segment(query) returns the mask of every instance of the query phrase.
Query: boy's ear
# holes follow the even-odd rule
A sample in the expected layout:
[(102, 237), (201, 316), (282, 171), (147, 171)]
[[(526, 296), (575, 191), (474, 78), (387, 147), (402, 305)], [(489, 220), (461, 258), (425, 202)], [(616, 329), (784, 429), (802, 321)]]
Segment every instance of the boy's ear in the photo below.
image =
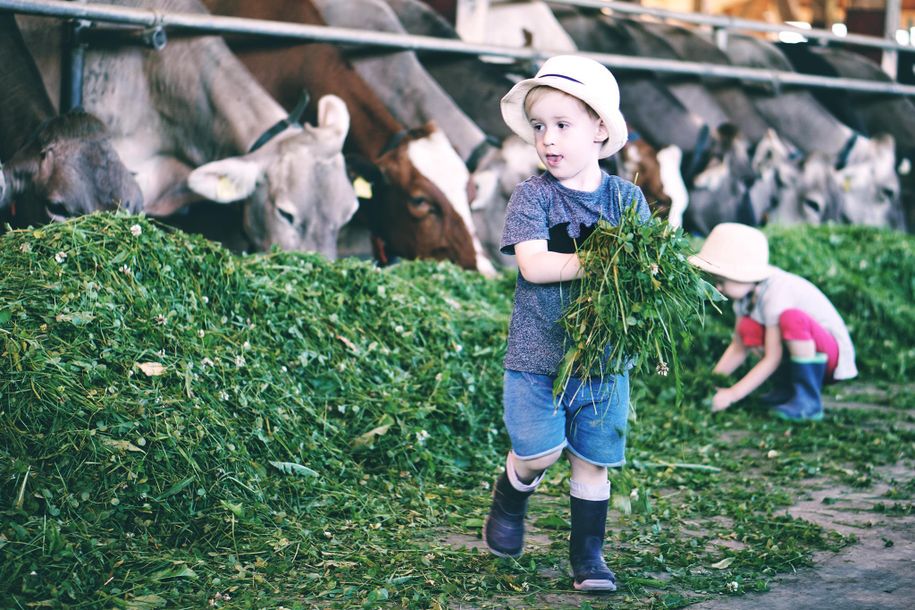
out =
[(609, 139), (609, 132), (606, 125), (603, 120), (600, 120), (598, 128), (596, 133), (594, 143), (603, 142)]

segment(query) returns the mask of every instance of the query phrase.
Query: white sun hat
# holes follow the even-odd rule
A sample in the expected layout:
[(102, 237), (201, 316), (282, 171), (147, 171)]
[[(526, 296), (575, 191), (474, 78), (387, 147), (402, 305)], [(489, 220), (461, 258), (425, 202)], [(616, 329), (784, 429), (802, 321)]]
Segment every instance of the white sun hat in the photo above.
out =
[(524, 101), (529, 91), (537, 86), (549, 86), (576, 97), (592, 108), (603, 121), (610, 135), (600, 149), (599, 158), (605, 158), (619, 151), (627, 141), (628, 131), (624, 118), (620, 111), (620, 96), (618, 84), (610, 71), (603, 65), (589, 58), (573, 55), (560, 55), (548, 58), (534, 77), (519, 82), (501, 99), (501, 108), (504, 121), (516, 134), (529, 144), (534, 144), (534, 132), (524, 109)]
[(713, 228), (698, 253), (689, 257), (689, 262), (707, 272), (723, 278), (739, 282), (754, 283), (767, 279), (776, 269), (769, 264), (769, 251), (767, 238), (760, 230), (740, 223), (720, 223)]

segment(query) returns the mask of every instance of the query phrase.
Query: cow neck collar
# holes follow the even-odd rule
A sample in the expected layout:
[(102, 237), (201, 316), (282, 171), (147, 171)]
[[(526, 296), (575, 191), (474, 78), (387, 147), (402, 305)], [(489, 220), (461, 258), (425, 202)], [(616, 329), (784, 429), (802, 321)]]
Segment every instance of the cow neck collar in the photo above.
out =
[(291, 126), (302, 127), (302, 117), (310, 100), (310, 96), (307, 90), (303, 90), (302, 95), (296, 105), (286, 118), (279, 121), (265, 131), (249, 148), (248, 153), (252, 153), (263, 146), (279, 134)]
[(466, 161), (466, 166), (471, 174), (475, 173), (480, 162), (491, 149), (500, 147), (500, 142), (496, 137), (489, 134), (486, 134), (483, 140), (477, 144), (471, 152)]
[(844, 144), (841, 150), (839, 151), (835, 165), (835, 170), (841, 170), (847, 165), (851, 152), (858, 138), (858, 133), (854, 131)]
[(401, 129), (390, 136), (378, 155), (380, 157), (393, 150), (399, 147), (410, 134), (409, 130), (405, 129)]

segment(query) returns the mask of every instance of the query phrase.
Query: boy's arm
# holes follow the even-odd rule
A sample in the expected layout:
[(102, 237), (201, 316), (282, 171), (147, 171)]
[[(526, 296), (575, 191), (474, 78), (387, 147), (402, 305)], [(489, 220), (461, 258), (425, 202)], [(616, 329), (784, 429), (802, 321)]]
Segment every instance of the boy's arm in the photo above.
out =
[(548, 250), (547, 240), (529, 240), (517, 243), (514, 247), (520, 273), (529, 282), (538, 284), (572, 280), (581, 278), (583, 274), (577, 254), (572, 254), (552, 252)]
[(777, 369), (782, 359), (783, 351), (780, 327), (775, 325), (765, 327), (764, 354), (757, 364), (750, 369), (743, 378), (729, 388), (719, 390), (713, 399), (713, 411), (725, 409), (731, 404), (744, 398), (765, 382)]

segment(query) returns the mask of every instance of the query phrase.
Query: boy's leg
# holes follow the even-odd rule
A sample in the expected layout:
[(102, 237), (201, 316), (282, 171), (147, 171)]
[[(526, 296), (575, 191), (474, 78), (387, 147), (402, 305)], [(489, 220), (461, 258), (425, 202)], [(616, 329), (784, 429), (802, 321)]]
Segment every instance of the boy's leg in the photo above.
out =
[(558, 459), (565, 445), (565, 413), (553, 406), (552, 380), (549, 376), (505, 370), (503, 393), (504, 420), (511, 442), (512, 449), (506, 461), (506, 469), (494, 484), (492, 503), (481, 534), (491, 552), (497, 556), (519, 557), (523, 551), (524, 520), (528, 499), (539, 483), (543, 472)]
[(615, 576), (605, 563), (602, 553), (610, 491), (610, 485), (607, 479), (607, 467), (621, 467), (625, 462), (625, 442), (629, 405), (629, 392), (628, 375), (624, 374), (591, 380), (575, 381), (575, 390), (566, 392), (573, 398), (563, 405), (567, 414), (567, 451), (571, 465), (570, 502), (571, 513), (570, 558), (575, 588), (582, 591), (608, 592), (617, 590)]
[(570, 483), (571, 532), (570, 537), (569, 557), (573, 575), (573, 585), (575, 589), (586, 591), (611, 592), (617, 590), (615, 574), (607, 566), (602, 553), (610, 491), (606, 468), (592, 465), (570, 454), (569, 458), (572, 465), (572, 479)]
[[(545, 466), (534, 479), (525, 483), (518, 475), (518, 458), (510, 451), (507, 457), (505, 470), (497, 479), (494, 485), (492, 503), (483, 528), (483, 539), (492, 554), (503, 557), (520, 557), (523, 551), (524, 525), (528, 499), (542, 480)], [(532, 468), (521, 468), (529, 472)]]

